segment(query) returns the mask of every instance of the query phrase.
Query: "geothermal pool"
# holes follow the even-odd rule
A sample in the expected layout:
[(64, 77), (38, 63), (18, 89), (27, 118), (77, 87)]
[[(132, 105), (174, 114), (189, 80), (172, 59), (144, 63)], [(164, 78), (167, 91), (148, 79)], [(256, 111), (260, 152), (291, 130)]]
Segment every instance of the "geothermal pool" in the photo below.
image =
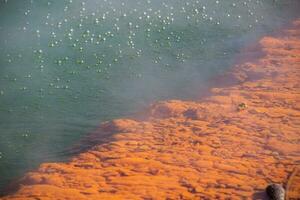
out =
[(38, 166), (42, 162), (66, 160), (68, 156), (64, 152), (85, 135), (91, 132), (101, 122), (115, 118), (132, 115), (157, 100), (174, 99), (197, 99), (201, 94), (201, 90), (207, 87), (208, 80), (226, 71), (233, 65), (241, 50), (264, 35), (273, 33), (296, 17), (300, 7), (300, 2), (296, 0), (219, 0), (215, 1), (207, 0), (89, 0), (48, 1), (40, 0), (1, 0), (0, 5), (0, 191), (12, 180), (20, 176), (25, 172)]

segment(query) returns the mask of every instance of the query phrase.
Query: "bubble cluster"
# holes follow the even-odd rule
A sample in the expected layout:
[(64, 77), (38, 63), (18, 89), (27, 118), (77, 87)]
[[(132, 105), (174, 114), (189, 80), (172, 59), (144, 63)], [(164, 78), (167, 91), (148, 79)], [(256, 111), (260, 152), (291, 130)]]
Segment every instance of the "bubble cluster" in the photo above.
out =
[[(236, 26), (242, 29), (252, 28), (254, 24), (263, 18), (263, 16), (255, 15), (256, 8), (261, 6), (263, 2), (258, 0), (254, 1), (249, 0), (243, 2), (237, 1), (230, 3), (223, 1), (201, 1), (197, 0), (183, 1), (145, 1), (137, 1), (131, 2), (119, 0), (88, 1), (88, 2), (76, 0), (77, 1), (63, 1), (59, 7), (55, 7), (54, 2), (50, 1), (47, 2), (46, 15), (34, 21), (35, 26), (27, 27), (33, 23), (31, 17), (36, 11), (33, 7), (38, 3), (34, 1), (30, 1), (29, 8), (25, 8), (24, 14), (25, 23), (22, 29), (35, 34), (37, 43), (37, 48), (42, 48), (33, 52), (36, 57), (38, 65), (37, 67), (43, 73), (45, 65), (43, 61), (47, 60), (47, 64), (55, 63), (58, 66), (66, 68), (71, 65), (78, 66), (79, 68), (73, 67), (75, 71), (80, 71), (83, 65), (87, 69), (100, 73), (106, 71), (105, 68), (117, 65), (121, 60), (135, 59), (141, 56), (145, 53), (152, 56), (152, 62), (159, 63), (157, 57), (153, 51), (164, 51), (166, 48), (175, 50), (178, 46), (186, 45), (188, 37), (184, 37), (184, 31), (173, 31), (178, 26), (183, 28), (190, 26), (196, 34), (196, 32), (201, 33), (199, 29), (203, 26), (225, 26), (230, 25), (232, 27)], [(91, 60), (90, 56), (99, 53), (103, 55), (96, 55)], [(186, 59), (179, 59), (180, 56), (176, 55), (177, 60), (182, 61)], [(13, 62), (10, 58), (6, 61)], [(164, 65), (170, 65), (170, 63), (164, 63)], [(247, 20), (239, 21), (242, 18)], [(44, 45), (47, 41), (48, 45)], [(152, 54), (149, 54), (149, 49)]]

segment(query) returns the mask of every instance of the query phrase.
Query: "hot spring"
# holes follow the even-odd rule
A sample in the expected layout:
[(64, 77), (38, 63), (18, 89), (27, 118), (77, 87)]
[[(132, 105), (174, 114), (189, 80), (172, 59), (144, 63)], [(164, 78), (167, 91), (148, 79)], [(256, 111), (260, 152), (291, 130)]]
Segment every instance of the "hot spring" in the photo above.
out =
[(273, 32), (286, 24), (296, 17), (300, 7), (300, 2), (296, 0), (184, 0), (65, 0), (61, 1), (47, 0), (1, 0), (0, 5), (0, 189), (4, 188), (10, 181), (20, 176), (25, 172), (36, 167), (42, 162), (66, 160), (67, 156), (62, 153), (104, 121), (131, 115), (157, 100), (174, 99), (195, 99), (201, 95), (201, 88), (206, 88), (208, 80), (230, 69), (241, 50), (262, 36)]

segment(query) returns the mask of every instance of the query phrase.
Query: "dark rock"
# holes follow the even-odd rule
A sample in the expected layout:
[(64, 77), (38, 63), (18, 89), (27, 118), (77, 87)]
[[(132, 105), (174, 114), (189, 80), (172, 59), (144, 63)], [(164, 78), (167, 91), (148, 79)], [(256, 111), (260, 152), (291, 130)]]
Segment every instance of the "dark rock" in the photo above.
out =
[(285, 190), (282, 185), (278, 184), (271, 184), (267, 186), (266, 191), (267, 194), (270, 200), (284, 200), (285, 198)]

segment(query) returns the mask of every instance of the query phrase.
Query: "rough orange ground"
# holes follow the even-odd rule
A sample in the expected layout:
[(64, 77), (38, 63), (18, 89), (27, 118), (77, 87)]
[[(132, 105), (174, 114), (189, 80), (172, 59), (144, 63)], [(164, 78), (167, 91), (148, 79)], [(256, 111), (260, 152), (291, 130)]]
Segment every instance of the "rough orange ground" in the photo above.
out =
[(300, 168), (296, 168), (289, 178), (289, 180), (287, 184), (287, 194), (286, 194), (288, 198), (285, 200), (299, 200), (300, 198)]
[[(109, 200), (114, 199), (143, 199), (147, 200), (196, 199), (259, 199), (264, 198), (263, 191), (268, 183), (273, 182), (286, 184), (290, 175), (296, 166), (300, 164), (300, 20), (295, 22), (293, 28), (284, 32), (283, 36), (278, 38), (270, 37), (263, 38), (260, 42), (264, 56), (252, 63), (245, 63), (234, 68), (232, 72), (232, 76), (238, 84), (212, 89), (212, 95), (198, 102), (174, 101), (160, 102), (152, 106), (149, 112), (148, 119), (142, 121), (126, 119), (115, 120), (104, 124), (93, 134), (87, 139), (98, 143), (86, 152), (76, 156), (69, 163), (43, 163), (38, 170), (27, 174), (17, 183), (21, 186), (15, 194), (1, 198), (6, 200), (11, 199), (72, 199), (76, 200), (97, 199)], [(100, 144), (104, 134), (118, 133), (107, 139), (105, 143)]]

